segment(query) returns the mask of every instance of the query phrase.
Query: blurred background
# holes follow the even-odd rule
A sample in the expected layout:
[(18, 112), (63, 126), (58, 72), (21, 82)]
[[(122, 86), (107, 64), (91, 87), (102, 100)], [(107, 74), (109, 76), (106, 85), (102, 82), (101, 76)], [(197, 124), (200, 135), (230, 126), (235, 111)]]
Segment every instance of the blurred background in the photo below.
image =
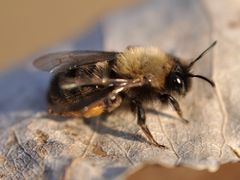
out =
[(15, 64), (20, 62), (42, 49), (56, 45), (70, 38), (73, 38), (87, 30), (87, 28), (94, 24), (110, 13), (119, 9), (128, 7), (140, 1), (141, 0), (123, 0), (119, 1), (107, 0), (60, 0), (54, 0), (50, 1), (46, 0), (37, 1), (27, 0), (16, 1), (12, 0), (0, 1), (0, 70), (8, 68)]

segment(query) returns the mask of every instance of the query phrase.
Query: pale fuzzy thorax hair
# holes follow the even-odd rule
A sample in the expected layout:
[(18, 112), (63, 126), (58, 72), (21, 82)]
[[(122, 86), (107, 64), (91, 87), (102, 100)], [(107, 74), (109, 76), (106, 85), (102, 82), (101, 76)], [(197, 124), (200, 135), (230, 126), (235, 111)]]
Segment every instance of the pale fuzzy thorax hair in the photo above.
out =
[(116, 65), (114, 69), (116, 72), (124, 77), (129, 78), (135, 79), (137, 78), (146, 76), (151, 75), (154, 79), (153, 85), (157, 87), (157, 88), (161, 88), (164, 86), (165, 80), (166, 75), (170, 72), (172, 65), (173, 61), (171, 60), (167, 54), (157, 48), (152, 47), (148, 48), (139, 47), (135, 48), (131, 48), (127, 49), (121, 54), (118, 57)]

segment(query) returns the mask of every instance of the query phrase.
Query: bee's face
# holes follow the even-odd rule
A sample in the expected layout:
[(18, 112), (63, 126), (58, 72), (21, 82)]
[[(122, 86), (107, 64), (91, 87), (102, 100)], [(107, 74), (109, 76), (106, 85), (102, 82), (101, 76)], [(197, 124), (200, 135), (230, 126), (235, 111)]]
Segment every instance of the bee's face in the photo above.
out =
[(190, 88), (191, 84), (191, 80), (188, 75), (188, 72), (187, 72), (185, 67), (179, 64), (177, 64), (168, 75), (166, 78), (166, 85), (165, 85), (167, 90), (171, 93), (176, 93), (180, 95), (185, 95), (188, 91)]

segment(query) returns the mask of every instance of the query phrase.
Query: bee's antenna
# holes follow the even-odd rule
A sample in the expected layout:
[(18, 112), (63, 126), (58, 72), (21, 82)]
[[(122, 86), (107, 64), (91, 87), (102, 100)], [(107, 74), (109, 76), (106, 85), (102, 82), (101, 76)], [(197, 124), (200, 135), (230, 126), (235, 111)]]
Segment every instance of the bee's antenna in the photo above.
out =
[(187, 68), (190, 70), (193, 65), (200, 59), (201, 59), (201, 57), (205, 55), (210, 49), (216, 45), (217, 41), (215, 41), (205, 50), (196, 58), (189, 64)]
[(206, 81), (213, 87), (215, 87), (215, 83), (211, 80), (205, 77), (200, 75), (196, 75), (189, 73), (188, 76), (191, 77), (196, 77), (202, 79)]

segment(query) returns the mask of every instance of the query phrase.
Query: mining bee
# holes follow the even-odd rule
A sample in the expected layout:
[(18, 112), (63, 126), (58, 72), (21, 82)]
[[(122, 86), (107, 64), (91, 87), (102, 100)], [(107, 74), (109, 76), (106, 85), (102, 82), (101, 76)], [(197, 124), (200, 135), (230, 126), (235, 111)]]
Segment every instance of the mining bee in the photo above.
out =
[(86, 51), (75, 51), (59, 52), (50, 54), (40, 57), (34, 61), (34, 66), (41, 70), (47, 71), (54, 74), (47, 95), (49, 108), (49, 113), (56, 114), (64, 116), (89, 118), (98, 116), (102, 114), (111, 112), (118, 108), (124, 100), (130, 105), (130, 109), (137, 115), (137, 123), (151, 143), (159, 147), (166, 147), (156, 142), (146, 124), (146, 118), (143, 103), (149, 101), (158, 99), (162, 104), (170, 104), (174, 109), (180, 118), (187, 122), (183, 117), (181, 109), (177, 101), (173, 96), (184, 96), (190, 90), (191, 84), (191, 79), (195, 77), (204, 80), (214, 87), (214, 82), (206, 77), (200, 75), (196, 75), (191, 72), (193, 65), (210, 49), (216, 44), (216, 40), (204, 51), (196, 58), (188, 64), (180, 59), (170, 54), (165, 53), (157, 48), (129, 47), (123, 52)]

